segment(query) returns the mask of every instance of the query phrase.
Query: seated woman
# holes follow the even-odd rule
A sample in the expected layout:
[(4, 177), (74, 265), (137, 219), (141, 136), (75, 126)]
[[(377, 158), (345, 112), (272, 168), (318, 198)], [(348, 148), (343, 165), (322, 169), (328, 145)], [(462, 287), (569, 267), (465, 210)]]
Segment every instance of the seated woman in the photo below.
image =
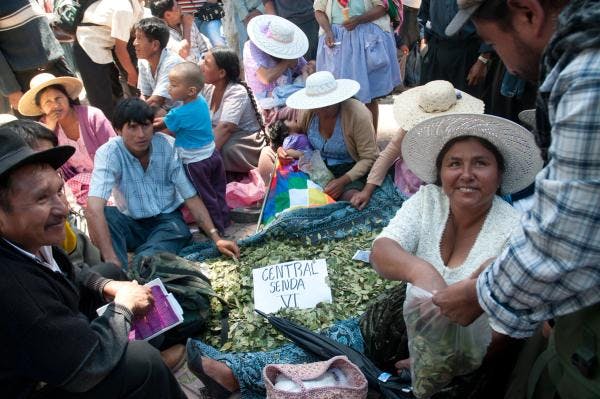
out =
[(314, 0), (315, 17), (321, 28), (316, 61), (317, 71), (326, 70), (332, 72), (335, 77), (356, 80), (361, 86), (356, 98), (367, 105), (372, 114), (375, 127), (377, 131), (378, 111), (377, 99), (387, 95), (401, 83), (399, 64), (396, 57), (395, 39), (392, 34), (390, 19), (386, 11), (387, 3), (381, 0)]
[[(310, 75), (307, 79), (305, 88), (291, 95), (286, 102), (290, 108), (305, 110), (299, 117), (300, 130), (306, 132), (312, 149), (319, 150), (328, 168), (335, 177), (324, 187), (324, 191), (334, 199), (348, 200), (364, 186), (362, 179), (369, 171), (378, 154), (374, 130), (370, 114), (367, 108), (357, 100), (350, 98), (359, 90), (359, 84), (355, 81), (344, 79), (336, 80), (330, 72), (322, 71)], [(277, 152), (283, 160), (290, 155), (281, 147)]]
[(247, 28), (249, 39), (244, 46), (243, 56), (245, 79), (254, 92), (267, 124), (268, 125), (276, 120), (295, 119), (295, 115), (292, 111), (285, 108), (285, 101), (290, 94), (304, 87), (304, 82), (307, 76), (314, 71), (314, 63), (308, 63), (303, 57), (309, 46), (307, 37), (299, 27), (286, 19), (273, 15), (260, 15), (250, 20)]
[(406, 132), (417, 124), (430, 118), (443, 115), (464, 113), (483, 114), (484, 110), (484, 102), (466, 93), (457, 91), (451, 83), (447, 81), (438, 80), (405, 91), (394, 98), (394, 116), (400, 128), (396, 136), (394, 136), (376, 160), (372, 167), (363, 190), (352, 197), (350, 201), (355, 208), (362, 210), (368, 203), (375, 189), (381, 185), (389, 169), (396, 163), (395, 174), (395, 183), (399, 190), (408, 197), (415, 193), (422, 183), (408, 168), (401, 155), (402, 141)]
[[(429, 184), (404, 203), (395, 217), (373, 243), (371, 261), (378, 273), (389, 279), (402, 280), (428, 290), (434, 290), (461, 279), (467, 278), (500, 253), (512, 231), (519, 224), (519, 214), (497, 195), (498, 192), (509, 193), (517, 191), (531, 183), (542, 165), (539, 150), (529, 132), (513, 122), (489, 115), (461, 114), (433, 118), (417, 126), (406, 134), (403, 156), (417, 176)], [(226, 393), (240, 389), (244, 398), (264, 397), (264, 385), (260, 378), (262, 368), (269, 363), (298, 363), (316, 361), (315, 357), (292, 344), (267, 352), (230, 354), (222, 353), (200, 341), (189, 340), (187, 350), (188, 366), (209, 388), (214, 397), (225, 397)], [(369, 337), (364, 335), (356, 318), (339, 322), (323, 333), (362, 352)]]
[(101, 110), (91, 106), (76, 105), (75, 101), (83, 88), (83, 84), (79, 79), (71, 77), (57, 77), (47, 73), (43, 73), (36, 76), (31, 80), (30, 88), (19, 101), (19, 113), (28, 116), (41, 116), (40, 121), (53, 131), (58, 138), (59, 145), (70, 145), (76, 149), (74, 154), (61, 168), (63, 177), (75, 196), (77, 204), (86, 207), (90, 179), (94, 164), (95, 151), (112, 137), (116, 135), (110, 123)]
[(274, 161), (274, 154), (268, 147), (261, 116), (256, 104), (252, 91), (244, 81), (240, 80), (240, 64), (237, 54), (232, 49), (216, 47), (205, 53), (202, 67), (205, 83), (202, 93), (209, 105), (212, 117), (212, 124), (216, 148), (220, 150), (225, 167), (226, 172), (240, 173), (245, 174), (257, 167), (264, 181), (268, 182)]

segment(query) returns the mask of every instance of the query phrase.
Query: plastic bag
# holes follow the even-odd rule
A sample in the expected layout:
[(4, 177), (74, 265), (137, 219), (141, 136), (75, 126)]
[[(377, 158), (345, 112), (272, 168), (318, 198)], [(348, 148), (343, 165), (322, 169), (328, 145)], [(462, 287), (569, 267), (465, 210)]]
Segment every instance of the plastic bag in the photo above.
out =
[(241, 182), (231, 182), (226, 185), (226, 203), (231, 208), (238, 208), (253, 205), (264, 198), (266, 191), (266, 186), (257, 168), (250, 170), (248, 178), (244, 178)]
[(440, 313), (439, 307), (432, 303), (432, 294), (420, 288), (411, 285), (407, 290), (406, 299), (404, 303), (403, 310), (408, 336), (408, 344), (411, 361), (411, 370), (413, 393), (417, 398), (427, 398), (444, 388), (456, 376), (467, 374), (477, 369), (481, 363), (491, 340), (491, 331), (487, 318), (484, 314), (471, 325), (464, 327), (452, 322)]
[(304, 155), (299, 159), (298, 168), (302, 171), (308, 174), (311, 180), (322, 187), (324, 189), (329, 182), (334, 179), (334, 175), (332, 173), (327, 167), (324, 162), (319, 151), (316, 150), (311, 152), (304, 152)]

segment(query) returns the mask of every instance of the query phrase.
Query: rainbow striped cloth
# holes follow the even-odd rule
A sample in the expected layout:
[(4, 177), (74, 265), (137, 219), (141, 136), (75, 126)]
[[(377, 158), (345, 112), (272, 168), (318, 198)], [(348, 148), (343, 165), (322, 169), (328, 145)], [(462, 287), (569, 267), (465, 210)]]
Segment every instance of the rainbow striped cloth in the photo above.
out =
[(330, 196), (324, 193), (322, 188), (317, 184), (310, 180), (308, 175), (297, 168), (297, 162), (287, 165), (282, 165), (278, 159), (275, 169), (264, 205), (262, 216), (260, 223), (265, 226), (275, 219), (280, 213), (290, 209), (305, 207), (320, 206), (336, 202)]

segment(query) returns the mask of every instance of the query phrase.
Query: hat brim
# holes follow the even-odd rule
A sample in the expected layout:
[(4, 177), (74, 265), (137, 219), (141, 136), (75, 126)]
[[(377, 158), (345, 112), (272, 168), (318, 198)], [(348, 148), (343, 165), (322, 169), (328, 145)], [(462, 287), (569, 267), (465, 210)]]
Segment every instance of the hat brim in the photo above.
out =
[(464, 25), (471, 17), (475, 12), (482, 4), (480, 3), (463, 9), (459, 9), (458, 12), (447, 26), (445, 30), (445, 34), (450, 37), (455, 35)]
[(25, 93), (24, 94), (19, 101), (18, 108), (19, 113), (26, 116), (37, 116), (43, 114), (41, 108), (36, 104), (35, 99), (38, 93), (42, 90), (53, 85), (60, 85), (64, 87), (69, 97), (73, 100), (77, 98), (81, 92), (84, 84), (78, 79), (73, 77), (56, 77), (56, 78), (48, 80), (32, 88)]
[(75, 148), (70, 146), (58, 146), (44, 151), (36, 152), (28, 147), (22, 147), (21, 150), (2, 160), (4, 165), (0, 166), (0, 177), (11, 171), (22, 166), (30, 164), (49, 164), (55, 169), (57, 169), (63, 165), (75, 152)]
[(419, 105), (419, 95), (425, 86), (418, 86), (394, 96), (394, 101), (393, 110), (396, 121), (403, 130), (407, 132), (417, 124), (430, 118), (440, 116), (452, 114), (483, 114), (485, 105), (483, 101), (462, 91), (460, 92), (461, 96), (452, 107), (445, 111), (435, 112), (425, 112)]
[(473, 136), (483, 138), (495, 146), (503, 157), (505, 169), (502, 176), (501, 193), (506, 194), (515, 193), (529, 186), (534, 180), (538, 172), (542, 169), (543, 163), (539, 149), (534, 140), (533, 136), (528, 130), (513, 122), (496, 116), (481, 114), (456, 114), (431, 118), (417, 125), (406, 134), (402, 143), (402, 155), (409, 169), (422, 180), (428, 183), (435, 183), (437, 178), (436, 161), (438, 155), (446, 143), (455, 138), (463, 136)]
[[(247, 34), (252, 43), (262, 51), (274, 57), (282, 59), (296, 59), (304, 56), (308, 50), (309, 44), (307, 36), (298, 26), (287, 20), (281, 17), (272, 15), (260, 15), (251, 19), (247, 27)], [(294, 40), (290, 43), (281, 43), (268, 37), (262, 32), (261, 28), (274, 19), (279, 19), (281, 23), (285, 24), (292, 28), (294, 32), (293, 36)]]
[(339, 103), (352, 97), (360, 90), (360, 84), (356, 81), (349, 79), (336, 79), (336, 88), (332, 91), (324, 94), (314, 95), (308, 95), (305, 88), (298, 91), (289, 96), (286, 101), (286, 105), (291, 108), (301, 110), (322, 108)]
[(536, 110), (534, 109), (527, 109), (529, 110), (525, 110), (521, 111), (518, 115), (518, 119), (529, 129), (533, 129), (536, 125)]

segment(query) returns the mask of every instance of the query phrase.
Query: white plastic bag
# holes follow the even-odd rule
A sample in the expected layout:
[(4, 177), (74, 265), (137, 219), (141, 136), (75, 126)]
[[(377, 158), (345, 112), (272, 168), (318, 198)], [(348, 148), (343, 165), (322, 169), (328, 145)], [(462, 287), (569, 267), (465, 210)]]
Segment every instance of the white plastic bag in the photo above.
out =
[(410, 285), (407, 290), (403, 311), (408, 337), (408, 344), (411, 361), (411, 371), (413, 394), (418, 398), (428, 398), (446, 386), (456, 376), (467, 374), (477, 369), (481, 363), (491, 340), (491, 330), (486, 316), (482, 315), (471, 325), (464, 327), (452, 322), (440, 313), (440, 309), (432, 301), (432, 294), (418, 287)]
[(334, 179), (334, 175), (332, 173), (327, 167), (321, 156), (320, 152), (317, 150), (310, 152), (304, 152), (304, 155), (300, 159), (298, 163), (298, 168), (302, 171), (308, 174), (311, 180), (322, 187), (324, 189), (329, 182)]

